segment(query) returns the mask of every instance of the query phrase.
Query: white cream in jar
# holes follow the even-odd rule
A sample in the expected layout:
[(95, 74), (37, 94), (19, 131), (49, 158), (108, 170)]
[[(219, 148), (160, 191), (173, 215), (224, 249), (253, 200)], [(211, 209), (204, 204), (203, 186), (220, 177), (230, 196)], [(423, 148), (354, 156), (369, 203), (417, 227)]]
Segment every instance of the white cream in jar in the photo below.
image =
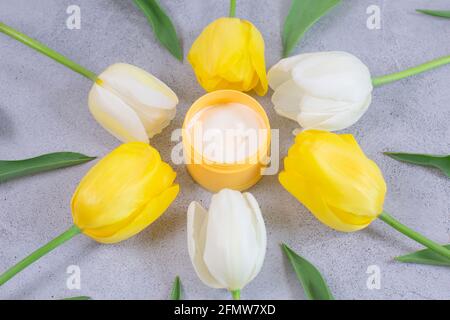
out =
[(225, 103), (208, 106), (204, 108), (193, 115), (187, 126), (194, 150), (211, 162), (228, 164), (235, 163), (244, 163), (251, 157), (255, 155), (262, 144), (267, 143), (267, 134), (263, 120), (259, 114), (249, 106), (239, 103)]

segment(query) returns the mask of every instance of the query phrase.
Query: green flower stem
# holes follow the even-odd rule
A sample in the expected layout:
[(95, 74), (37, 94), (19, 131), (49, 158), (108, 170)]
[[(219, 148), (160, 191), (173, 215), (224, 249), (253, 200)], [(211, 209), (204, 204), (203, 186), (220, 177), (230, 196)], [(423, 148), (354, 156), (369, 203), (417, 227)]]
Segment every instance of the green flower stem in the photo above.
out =
[(230, 0), (230, 4), (229, 17), (235, 17), (236, 15), (236, 0)]
[(0, 275), (0, 287), (9, 280), (24, 269), (54, 249), (61, 245), (75, 236), (81, 233), (81, 230), (77, 226), (73, 225), (73, 226), (63, 233), (48, 243), (32, 253), (28, 256), (6, 271)]
[(408, 77), (439, 67), (450, 63), (450, 54), (449, 56), (445, 56), (428, 62), (415, 67), (404, 70), (396, 73), (390, 74), (384, 76), (376, 77), (372, 78), (372, 82), (375, 87), (390, 83)]
[(91, 297), (85, 296), (76, 296), (74, 297), (66, 298), (60, 300), (92, 300)]
[(94, 82), (96, 81), (98, 76), (93, 72), (83, 67), (71, 60), (41, 43), (14, 29), (0, 22), (0, 31), (13, 38), (21, 42), (30, 47), (43, 54), (66, 66), (76, 72), (86, 77)]
[(404, 225), (398, 221), (389, 214), (383, 211), (379, 217), (379, 218), (386, 223), (398, 231), (402, 233), (413, 240), (423, 245), (436, 253), (450, 260), (450, 250), (439, 244), (429, 239), (409, 228)]
[(232, 296), (233, 300), (240, 300), (240, 291), (239, 289), (237, 290), (231, 290), (230, 292)]

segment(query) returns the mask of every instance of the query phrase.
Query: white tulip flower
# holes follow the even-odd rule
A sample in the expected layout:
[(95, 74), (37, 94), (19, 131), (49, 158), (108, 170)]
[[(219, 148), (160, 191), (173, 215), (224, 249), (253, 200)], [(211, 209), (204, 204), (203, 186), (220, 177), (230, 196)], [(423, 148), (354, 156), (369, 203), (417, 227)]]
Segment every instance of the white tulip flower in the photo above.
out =
[(88, 102), (90, 110), (97, 121), (110, 133), (123, 142), (141, 141), (146, 143), (152, 137), (166, 127), (175, 116), (178, 99), (176, 95), (166, 84), (147, 72), (135, 66), (123, 63), (117, 63), (109, 67), (99, 75), (90, 92)]
[(234, 298), (238, 300), (241, 289), (257, 276), (262, 267), (266, 250), (266, 231), (264, 221), (257, 200), (249, 193), (243, 193), (228, 189), (224, 189), (212, 196), (210, 207), (208, 211), (195, 201), (191, 203), (188, 209), (187, 226), (189, 254), (197, 274), (204, 283), (213, 288), (225, 288), (232, 292)]
[(269, 70), (268, 75), (269, 86), (274, 90), (272, 101), (278, 114), (296, 121), (305, 129), (314, 129), (332, 131), (344, 129), (358, 121), (368, 108), (371, 102), (373, 86), (369, 69), (357, 57), (345, 52), (319, 52), (315, 53), (302, 54), (281, 60)]

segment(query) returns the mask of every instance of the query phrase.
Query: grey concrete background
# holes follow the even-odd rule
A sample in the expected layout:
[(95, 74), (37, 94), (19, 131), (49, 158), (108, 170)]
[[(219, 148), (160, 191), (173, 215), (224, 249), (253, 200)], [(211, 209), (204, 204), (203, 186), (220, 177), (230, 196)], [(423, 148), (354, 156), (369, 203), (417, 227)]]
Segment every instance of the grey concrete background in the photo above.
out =
[[(319, 267), (337, 299), (450, 299), (450, 272), (447, 268), (396, 263), (392, 257), (422, 248), (378, 220), (364, 231), (350, 234), (339, 233), (325, 227), (279, 185), (276, 176), (267, 176), (251, 190), (261, 205), (268, 231), (268, 247), (265, 263), (259, 276), (242, 291), (243, 299), (305, 299), (304, 295), (279, 247), (284, 241)], [(83, 235), (76, 238), (30, 267), (0, 289), (0, 299), (49, 299), (88, 294), (96, 299), (166, 299), (174, 277), (180, 274), (187, 299), (228, 299), (227, 291), (210, 289), (200, 282), (191, 265), (186, 246), (186, 208), (193, 199), (209, 206), (210, 194), (194, 183), (183, 166), (175, 166), (182, 192), (166, 214), (138, 236), (117, 245), (99, 245)], [(382, 155), (386, 150), (432, 153), (449, 153), (450, 149), (450, 65), (443, 68), (377, 89), (370, 109), (358, 123), (345, 131), (354, 134), (366, 152), (382, 169), (389, 188), (385, 208), (403, 222), (439, 242), (450, 243), (449, 180), (436, 171), (398, 163)], [(0, 20), (35, 38), (97, 72), (116, 62), (127, 62), (148, 70), (168, 84), (180, 97), (177, 117), (163, 133), (151, 141), (168, 162), (173, 144), (170, 140), (172, 129), (179, 128), (190, 104), (204, 92), (194, 79), (193, 72), (186, 60), (181, 64), (158, 45), (145, 18), (130, 1), (93, 0), (2, 0), (0, 4)], [(30, 157), (49, 152), (69, 150), (102, 157), (120, 143), (95, 123), (87, 108), (87, 96), (91, 83), (86, 79), (0, 33), (0, 159), (16, 159)], [(450, 21), (417, 14), (415, 8), (449, 8), (448, 0), (361, 1), (347, 0), (309, 31), (295, 53), (328, 50), (343, 50), (351, 52), (366, 62), (374, 75), (397, 71), (450, 53)], [(70, 226), (70, 198), (77, 184), (93, 163), (11, 181), (0, 185), (0, 271), (5, 269)], [(176, 25), (186, 53), (195, 38), (208, 23), (228, 12), (228, 1), (167, 0), (162, 2)], [(279, 60), (281, 51), (280, 32), (290, 1), (241, 1), (237, 8), (238, 16), (252, 21), (264, 35), (266, 46), (266, 61), (268, 68)], [(265, 98), (257, 98), (266, 109), (273, 128), (280, 128), (280, 156), (284, 156), (293, 140), (291, 133), (297, 124), (274, 114), (269, 93)], [(80, 265), (83, 287), (79, 291), (66, 289), (66, 268), (71, 264)], [(66, 9), (71, 3), (81, 6), (81, 30), (68, 30), (65, 25)], [(366, 29), (366, 8), (374, 3), (382, 9), (382, 30)], [(381, 290), (367, 290), (367, 266), (376, 264), (381, 268)]]

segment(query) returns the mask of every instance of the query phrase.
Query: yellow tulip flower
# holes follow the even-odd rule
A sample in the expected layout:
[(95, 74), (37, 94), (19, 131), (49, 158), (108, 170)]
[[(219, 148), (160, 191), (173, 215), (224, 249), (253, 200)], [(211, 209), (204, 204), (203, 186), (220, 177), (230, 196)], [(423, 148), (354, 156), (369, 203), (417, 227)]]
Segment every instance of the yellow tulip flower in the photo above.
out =
[(268, 84), (264, 55), (264, 41), (262, 35), (254, 25), (248, 21), (232, 17), (223, 17), (216, 20), (207, 26), (193, 44), (188, 54), (188, 60), (191, 64), (195, 73), (199, 83), (205, 90), (209, 92), (222, 89), (230, 89), (247, 92), (254, 89), (257, 94), (262, 96), (268, 91)]
[(84, 234), (99, 242), (106, 243), (112, 243), (124, 240), (140, 232), (160, 216), (168, 207), (178, 194), (179, 186), (173, 184), (176, 174), (168, 164), (162, 161), (158, 151), (145, 143), (136, 142), (122, 145), (109, 154), (90, 170), (80, 183), (73, 196), (71, 205), (74, 224), (81, 229)]
[(352, 135), (348, 134), (338, 135), (323, 131), (311, 131), (303, 132), (297, 135), (295, 143), (290, 149), (288, 155), (284, 160), (285, 170), (279, 176), (280, 183), (312, 212), (320, 221), (334, 229), (347, 232), (359, 230), (367, 226), (382, 213), (386, 190), (386, 185), (381, 172), (375, 163), (367, 158)]
[(168, 164), (162, 161), (158, 151), (147, 144), (142, 142), (132, 142), (120, 146), (107, 155), (94, 166), (81, 181), (73, 196), (71, 204), (74, 225), (66, 231), (0, 275), (0, 286), (31, 264), (55, 248), (81, 233), (101, 243), (115, 243), (130, 238), (144, 229), (154, 221), (166, 210), (176, 197), (179, 191), (179, 185), (173, 184), (176, 174)]
[(405, 235), (427, 247), (431, 250), (450, 260), (450, 250), (412, 230), (402, 224), (385, 211), (383, 211), (383, 207), (386, 190), (386, 185), (381, 172), (376, 163), (366, 157), (354, 137), (350, 134), (335, 134), (330, 132), (314, 130), (307, 130), (298, 134), (284, 161), (285, 168), (279, 175), (279, 180), (283, 187), (302, 203), (324, 224), (339, 231), (348, 232), (356, 231), (365, 228), (373, 221), (378, 218)]

